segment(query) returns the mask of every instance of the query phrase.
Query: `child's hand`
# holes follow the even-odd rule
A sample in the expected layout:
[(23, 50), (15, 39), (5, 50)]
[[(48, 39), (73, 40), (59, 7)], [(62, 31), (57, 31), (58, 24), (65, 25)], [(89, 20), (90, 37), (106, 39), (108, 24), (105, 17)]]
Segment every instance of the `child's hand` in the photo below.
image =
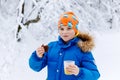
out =
[(42, 58), (44, 53), (45, 53), (45, 50), (43, 46), (39, 47), (38, 47), (37, 51), (36, 49), (37, 55), (38, 57)]
[(66, 67), (66, 70), (71, 74), (73, 74), (77, 76), (79, 74), (79, 70), (80, 71), (78, 66), (74, 65), (68, 65), (70, 66)]

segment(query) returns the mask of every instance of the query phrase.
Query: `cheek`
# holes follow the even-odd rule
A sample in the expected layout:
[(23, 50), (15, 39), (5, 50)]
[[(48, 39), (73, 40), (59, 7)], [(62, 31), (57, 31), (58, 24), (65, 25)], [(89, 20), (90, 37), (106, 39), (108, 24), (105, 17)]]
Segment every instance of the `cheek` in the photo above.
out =
[(75, 33), (73, 32), (69, 34), (69, 38), (71, 39), (75, 37)]
[(71, 34), (71, 36), (75, 36), (75, 32), (73, 31), (69, 34)]
[(75, 34), (73, 34), (72, 33), (71, 38), (74, 38), (75, 36)]

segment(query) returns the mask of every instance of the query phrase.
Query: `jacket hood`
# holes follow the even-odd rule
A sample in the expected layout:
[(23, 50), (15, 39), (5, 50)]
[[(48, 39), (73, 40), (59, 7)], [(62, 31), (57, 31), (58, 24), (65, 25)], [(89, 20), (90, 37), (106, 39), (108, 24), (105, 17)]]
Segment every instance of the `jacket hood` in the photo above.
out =
[(83, 52), (88, 52), (92, 50), (94, 46), (94, 42), (92, 36), (91, 37), (88, 33), (84, 33), (80, 32), (77, 37), (81, 39), (77, 42), (77, 44), (81, 49)]

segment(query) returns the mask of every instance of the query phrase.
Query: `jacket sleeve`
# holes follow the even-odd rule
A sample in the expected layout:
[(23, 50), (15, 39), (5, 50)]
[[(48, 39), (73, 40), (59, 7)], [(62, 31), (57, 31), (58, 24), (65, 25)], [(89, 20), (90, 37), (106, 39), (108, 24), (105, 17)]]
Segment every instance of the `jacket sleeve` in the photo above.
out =
[(36, 51), (34, 51), (30, 57), (29, 60), (29, 64), (30, 68), (37, 72), (39, 71), (47, 65), (47, 52), (45, 52), (43, 57), (41, 58), (38, 57), (36, 53)]
[(84, 53), (82, 58), (80, 70), (79, 74), (77, 75), (78, 79), (79, 80), (97, 80), (100, 76), (100, 74), (95, 63), (95, 61), (93, 57), (91, 52), (86, 52), (88, 53)]

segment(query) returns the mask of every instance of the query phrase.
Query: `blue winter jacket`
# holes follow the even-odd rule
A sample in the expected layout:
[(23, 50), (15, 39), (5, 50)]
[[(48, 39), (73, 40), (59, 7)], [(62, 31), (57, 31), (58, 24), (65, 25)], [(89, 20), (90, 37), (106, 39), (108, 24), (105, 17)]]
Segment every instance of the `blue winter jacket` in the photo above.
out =
[[(48, 72), (47, 80), (97, 80), (100, 76), (99, 72), (96, 65), (95, 65), (93, 56), (91, 52), (90, 51), (88, 52), (84, 52), (80, 49), (81, 48), (77, 46), (77, 42), (81, 40), (80, 39), (76, 37), (68, 42), (69, 43), (64, 43), (64, 42), (59, 36), (59, 40), (57, 41), (52, 42), (48, 44), (49, 47), (48, 52), (45, 52), (43, 57), (41, 58), (40, 58), (36, 55), (36, 51), (33, 52), (29, 60), (29, 64), (30, 66), (33, 70), (38, 72), (39, 71), (45, 67), (47, 64)], [(75, 65), (77, 65), (79, 67), (80, 71), (78, 75), (77, 76), (73, 75), (65, 75), (64, 71), (64, 67), (63, 62), (65, 60), (73, 60), (75, 61)]]

